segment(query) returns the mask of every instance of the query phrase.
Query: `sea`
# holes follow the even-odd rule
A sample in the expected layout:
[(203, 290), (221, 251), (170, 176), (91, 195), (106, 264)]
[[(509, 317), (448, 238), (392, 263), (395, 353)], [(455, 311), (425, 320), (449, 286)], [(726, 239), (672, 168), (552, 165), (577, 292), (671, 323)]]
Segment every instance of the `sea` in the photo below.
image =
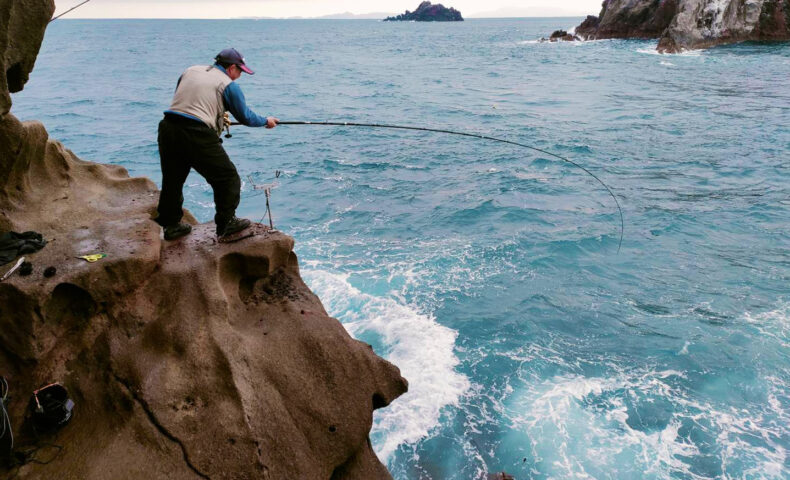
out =
[[(239, 215), (257, 221), (265, 214), (264, 183), (276, 183), (270, 198), (273, 226), (294, 237), (303, 279), (353, 336), (371, 344), (377, 353), (397, 365), (409, 383), (409, 392), (375, 414), (370, 440), (395, 479), (468, 480), (504, 471), (518, 479), (790, 479), (790, 44), (747, 43), (673, 55), (656, 54), (656, 41), (630, 40), (540, 43), (555, 30), (573, 28), (582, 18), (476, 19), (458, 23), (392, 23), (373, 20), (82, 20), (65, 18), (50, 24), (29, 84), (13, 97), (13, 113), (22, 120), (40, 120), (52, 135), (85, 160), (122, 165), (132, 174), (161, 182), (156, 128), (185, 67), (209, 63), (219, 50), (233, 45), (257, 73), (238, 80), (252, 110), (284, 120), (382, 123), (460, 131), (522, 143), (571, 160), (602, 179), (622, 206), (624, 233), (616, 203), (603, 186), (579, 167), (547, 154), (514, 145), (441, 133), (352, 127), (282, 126), (270, 130), (234, 127), (224, 144), (243, 179)], [(184, 185), (185, 205), (203, 222), (213, 218), (212, 189), (194, 172)]]

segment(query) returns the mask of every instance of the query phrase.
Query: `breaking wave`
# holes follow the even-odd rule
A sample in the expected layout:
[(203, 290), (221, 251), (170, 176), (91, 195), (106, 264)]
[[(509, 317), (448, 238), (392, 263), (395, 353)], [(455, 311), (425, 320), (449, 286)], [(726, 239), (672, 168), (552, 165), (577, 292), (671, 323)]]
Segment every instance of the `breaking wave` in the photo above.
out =
[(321, 299), (329, 313), (340, 320), (352, 336), (380, 346), (377, 352), (399, 367), (403, 376), (409, 381), (409, 391), (387, 408), (374, 413), (374, 425), (371, 435), (376, 453), (386, 460), (401, 444), (417, 442), (439, 424), (440, 411), (444, 406), (456, 404), (470, 385), (465, 376), (455, 371), (459, 362), (454, 353), (457, 332), (438, 324), (432, 317), (388, 298), (365, 294), (350, 284), (349, 276), (320, 270), (307, 270), (302, 272), (303, 279)]

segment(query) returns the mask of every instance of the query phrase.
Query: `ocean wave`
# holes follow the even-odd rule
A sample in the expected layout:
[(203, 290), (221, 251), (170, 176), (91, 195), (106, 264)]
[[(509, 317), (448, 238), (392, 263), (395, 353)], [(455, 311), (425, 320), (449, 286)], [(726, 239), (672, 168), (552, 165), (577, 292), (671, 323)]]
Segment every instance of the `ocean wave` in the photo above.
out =
[[(670, 54), (674, 57), (676, 56), (683, 57), (700, 57), (705, 52), (702, 50), (695, 49), (691, 50), (685, 50), (681, 52)], [(668, 55), (658, 51), (657, 49), (653, 48), (640, 48), (635, 51), (640, 54), (657, 55)]]
[(748, 312), (743, 315), (747, 323), (757, 329), (762, 336), (776, 340), (785, 348), (790, 347), (790, 302), (781, 302), (777, 309), (755, 314)]
[(386, 409), (375, 412), (371, 437), (378, 455), (385, 459), (389, 458), (401, 444), (416, 443), (438, 425), (442, 408), (459, 403), (459, 399), (469, 387), (469, 379), (455, 370), (459, 362), (454, 352), (457, 332), (439, 324), (431, 317), (392, 299), (366, 294), (352, 286), (347, 275), (309, 269), (302, 272), (303, 279), (321, 299), (330, 314), (340, 319), (350, 334), (356, 338), (372, 334), (378, 338), (386, 352), (378, 352), (401, 369), (401, 373), (409, 382), (409, 391)]
[[(784, 388), (770, 388), (765, 410), (739, 409), (698, 398), (687, 388), (688, 380), (684, 373), (674, 370), (632, 369), (609, 377), (587, 377), (573, 374), (559, 376), (527, 387), (524, 391), (515, 393), (506, 407), (515, 428), (522, 433), (507, 441), (526, 441), (537, 476), (572, 478), (690, 478), (694, 479), (729, 478), (728, 470), (750, 472), (762, 478), (782, 478), (787, 453), (782, 441), (790, 432), (787, 426), (788, 413), (782, 406)], [(708, 462), (700, 462), (700, 458), (710, 458)]]

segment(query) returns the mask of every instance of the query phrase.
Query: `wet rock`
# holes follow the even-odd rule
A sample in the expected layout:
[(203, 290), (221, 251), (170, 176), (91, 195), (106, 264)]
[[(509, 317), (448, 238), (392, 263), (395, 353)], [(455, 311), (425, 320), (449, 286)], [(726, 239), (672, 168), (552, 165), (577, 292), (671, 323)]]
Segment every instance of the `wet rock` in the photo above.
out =
[(488, 474), (486, 480), (515, 480), (513, 476), (510, 475), (505, 472), (498, 472), (500, 473)]
[[(548, 41), (552, 42), (563, 41), (577, 41), (581, 39), (579, 37), (564, 30), (557, 30), (552, 33)], [(546, 39), (541, 39), (544, 41)]]

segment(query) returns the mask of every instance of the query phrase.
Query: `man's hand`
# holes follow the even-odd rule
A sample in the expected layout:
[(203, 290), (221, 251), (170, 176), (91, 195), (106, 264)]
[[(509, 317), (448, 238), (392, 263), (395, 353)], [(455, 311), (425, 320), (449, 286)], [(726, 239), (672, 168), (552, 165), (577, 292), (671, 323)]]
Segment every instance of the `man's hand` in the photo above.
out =
[(265, 128), (269, 129), (273, 128), (278, 125), (279, 120), (278, 118), (272, 117), (267, 117), (267, 123), (265, 127)]
[(224, 112), (223, 117), (223, 122), (224, 128), (227, 128), (231, 126), (231, 123), (230, 116), (229, 112)]

